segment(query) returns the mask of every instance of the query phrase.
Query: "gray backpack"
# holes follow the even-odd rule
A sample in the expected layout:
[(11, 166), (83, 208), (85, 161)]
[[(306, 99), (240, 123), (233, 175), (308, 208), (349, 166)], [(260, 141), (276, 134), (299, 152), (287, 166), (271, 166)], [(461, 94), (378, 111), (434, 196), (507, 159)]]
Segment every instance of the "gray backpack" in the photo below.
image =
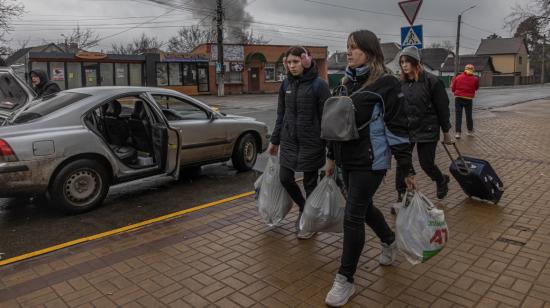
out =
[(324, 104), (321, 125), (321, 138), (326, 140), (335, 141), (347, 141), (354, 140), (359, 138), (359, 131), (363, 129), (376, 119), (371, 119), (357, 128), (355, 116), (356, 110), (351, 97), (360, 92), (364, 87), (355, 92), (347, 97), (347, 89), (343, 84), (333, 91), (340, 94), (339, 96), (334, 96), (327, 99)]

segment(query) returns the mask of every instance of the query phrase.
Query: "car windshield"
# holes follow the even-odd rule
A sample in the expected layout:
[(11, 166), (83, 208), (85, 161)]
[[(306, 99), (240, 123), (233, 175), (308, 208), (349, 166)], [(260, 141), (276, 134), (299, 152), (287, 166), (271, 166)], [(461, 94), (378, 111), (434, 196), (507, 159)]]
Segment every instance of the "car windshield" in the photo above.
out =
[(14, 110), (20, 107), (26, 103), (28, 95), (17, 81), (14, 76), (7, 72), (0, 72), (0, 110), (7, 110), (9, 111)]
[(65, 91), (49, 95), (37, 100), (33, 101), (31, 105), (14, 119), (12, 120), (13, 124), (17, 124), (26, 123), (34, 120), (49, 114), (67, 106), (78, 101), (90, 96), (91, 95), (86, 94), (71, 92), (65, 92)]

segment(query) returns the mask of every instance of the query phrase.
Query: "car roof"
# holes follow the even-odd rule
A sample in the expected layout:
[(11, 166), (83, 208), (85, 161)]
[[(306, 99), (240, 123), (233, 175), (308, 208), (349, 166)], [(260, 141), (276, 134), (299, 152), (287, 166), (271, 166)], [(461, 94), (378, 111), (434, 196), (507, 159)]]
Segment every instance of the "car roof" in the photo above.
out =
[(145, 87), (123, 86), (101, 86), (99, 87), (93, 87), (75, 88), (67, 90), (67, 91), (79, 93), (86, 94), (94, 96), (113, 96), (127, 93), (146, 92), (151, 92), (171, 94), (182, 95), (181, 93), (173, 90), (154, 87)]

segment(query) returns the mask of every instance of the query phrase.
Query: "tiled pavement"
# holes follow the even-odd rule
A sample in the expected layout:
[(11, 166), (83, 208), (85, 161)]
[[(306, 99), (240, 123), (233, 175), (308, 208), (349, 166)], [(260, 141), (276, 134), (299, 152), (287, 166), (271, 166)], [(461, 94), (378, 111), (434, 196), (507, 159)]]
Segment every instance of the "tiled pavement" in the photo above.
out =
[[(252, 197), (246, 197), (131, 232), (76, 246), (0, 268), (0, 307), (162, 307), (321, 307), (339, 264), (342, 240), (340, 234), (320, 234), (308, 241), (297, 241), (293, 230), (296, 211), (292, 212), (283, 226), (269, 230), (258, 218)], [(380, 246), (370, 230), (357, 275), (358, 292), (348, 307), (456, 307), (550, 307), (550, 121), (550, 101), (541, 101), (491, 112), (487, 117), (476, 120), (477, 132), (474, 138), (464, 138), (459, 142), (463, 152), (487, 158), (493, 164), (506, 186), (505, 196), (497, 206), (467, 199), (456, 183), (452, 182), (449, 196), (437, 205), (444, 207), (450, 230), (450, 239), (446, 249), (425, 264), (410, 266), (401, 255), (392, 267), (380, 267), (376, 260)], [(394, 221), (388, 211), (394, 198), (392, 171), (375, 197), (375, 204), (382, 209), (392, 225)], [(434, 186), (420, 170), (418, 178), (422, 189), (434, 201)], [(437, 160), (441, 166), (448, 166), (449, 160), (440, 149)]]

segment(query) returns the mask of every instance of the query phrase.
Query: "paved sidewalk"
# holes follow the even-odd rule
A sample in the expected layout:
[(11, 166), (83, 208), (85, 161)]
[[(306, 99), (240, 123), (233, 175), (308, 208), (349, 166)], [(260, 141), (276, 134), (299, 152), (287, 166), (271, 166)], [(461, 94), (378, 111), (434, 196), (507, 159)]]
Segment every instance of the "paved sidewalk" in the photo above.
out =
[[(320, 234), (308, 241), (297, 241), (294, 232), (295, 209), (282, 227), (269, 229), (259, 220), (252, 197), (246, 197), (138, 230), (76, 246), (0, 268), (0, 307), (164, 307), (324, 307), (324, 299), (339, 265), (342, 240), (341, 234)], [(448, 198), (436, 204), (444, 208), (450, 230), (449, 244), (441, 253), (424, 264), (412, 267), (401, 255), (392, 267), (380, 267), (376, 260), (381, 246), (370, 229), (357, 275), (358, 292), (348, 307), (475, 307), (550, 307), (550, 121), (550, 101), (540, 101), (492, 111), (490, 116), (476, 120), (476, 137), (464, 137), (459, 143), (464, 153), (485, 157), (493, 164), (506, 186), (505, 194), (498, 206), (468, 199), (453, 180)], [(375, 204), (381, 208), (392, 225), (394, 221), (388, 210), (395, 197), (392, 171), (375, 197)], [(420, 189), (435, 201), (435, 185), (419, 170)], [(441, 149), (437, 159), (441, 166), (448, 166), (449, 160)]]

